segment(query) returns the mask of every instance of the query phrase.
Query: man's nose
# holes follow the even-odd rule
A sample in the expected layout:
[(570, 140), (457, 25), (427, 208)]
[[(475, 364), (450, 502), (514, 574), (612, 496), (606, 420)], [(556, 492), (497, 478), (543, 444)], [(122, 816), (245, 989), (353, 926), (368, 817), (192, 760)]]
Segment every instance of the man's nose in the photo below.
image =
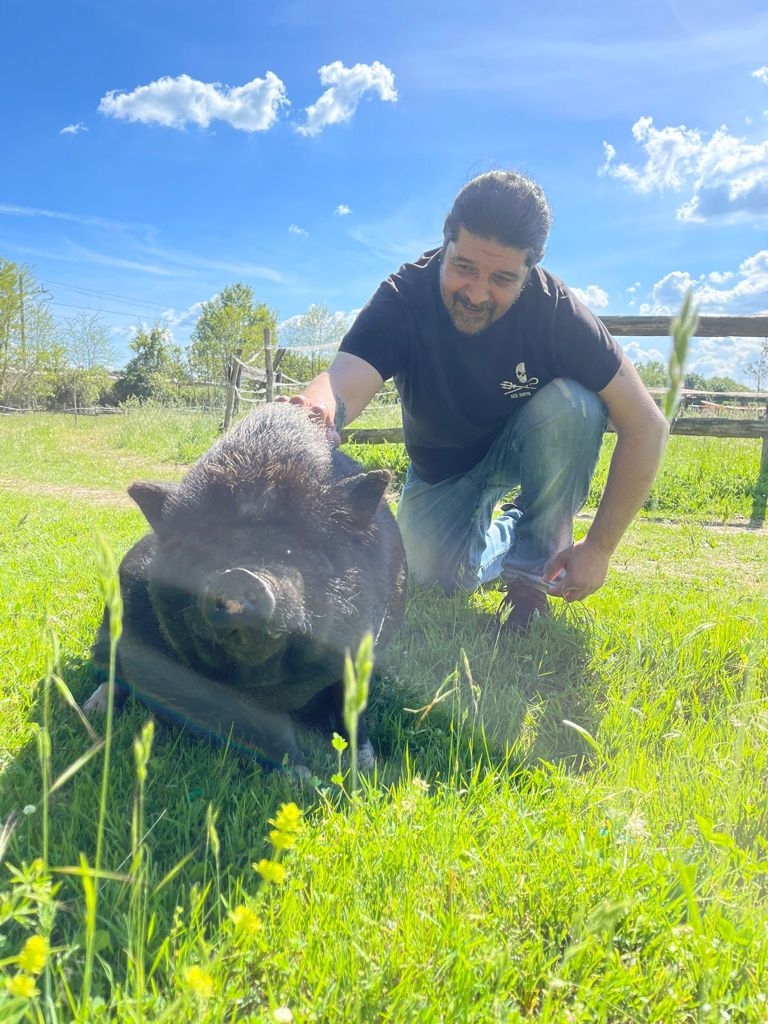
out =
[(490, 300), (490, 282), (480, 279), (470, 281), (464, 291), (466, 298), (474, 305), (480, 305)]

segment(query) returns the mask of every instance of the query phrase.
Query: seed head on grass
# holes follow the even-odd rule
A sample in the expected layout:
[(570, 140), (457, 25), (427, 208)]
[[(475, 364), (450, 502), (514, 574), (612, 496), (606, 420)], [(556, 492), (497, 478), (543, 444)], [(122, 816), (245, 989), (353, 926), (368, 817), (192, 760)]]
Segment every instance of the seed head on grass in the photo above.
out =
[(361, 641), (354, 662), (348, 650), (345, 656), (344, 677), (344, 698), (343, 717), (345, 726), (350, 739), (350, 794), (354, 797), (357, 790), (357, 764), (358, 760), (357, 737), (357, 727), (359, 718), (367, 706), (369, 691), (369, 685), (374, 666), (373, 653), (374, 641), (371, 633), (367, 633)]
[(367, 705), (369, 692), (369, 684), (374, 665), (373, 658), (373, 634), (367, 633), (361, 642), (354, 661), (348, 653), (345, 659), (344, 676), (344, 707), (343, 714), (345, 725), (350, 736), (356, 733), (357, 720)]
[(96, 536), (97, 546), (96, 557), (97, 575), (99, 590), (104, 603), (109, 612), (110, 630), (110, 644), (115, 644), (121, 635), (122, 625), (123, 606), (116, 563), (113, 552), (102, 535), (98, 532)]
[(686, 293), (679, 313), (671, 326), (672, 344), (667, 370), (669, 381), (669, 386), (663, 402), (663, 413), (670, 423), (674, 417), (679, 403), (679, 392), (684, 382), (684, 374), (690, 340), (698, 326), (698, 307), (694, 307), (692, 291), (689, 289)]
[(140, 735), (134, 739), (133, 747), (137, 778), (140, 783), (145, 782), (147, 774), (147, 765), (151, 755), (154, 737), (154, 722), (150, 718), (143, 726)]

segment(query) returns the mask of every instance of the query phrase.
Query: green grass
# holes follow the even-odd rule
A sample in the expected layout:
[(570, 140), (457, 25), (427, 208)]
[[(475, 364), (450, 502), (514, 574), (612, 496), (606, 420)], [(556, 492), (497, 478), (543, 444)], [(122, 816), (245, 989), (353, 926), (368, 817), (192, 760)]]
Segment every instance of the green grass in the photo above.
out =
[[(50, 414), (0, 419), (0, 441), (4, 451), (0, 467), (0, 485), (54, 485), (122, 492), (136, 478), (179, 480), (186, 466), (200, 456), (218, 436), (219, 414), (170, 410), (149, 404), (130, 408), (121, 416), (79, 418)], [(760, 440), (683, 437), (672, 437), (656, 483), (641, 516), (723, 522), (750, 520), (755, 507), (765, 503), (766, 481), (759, 482)], [(393, 469), (395, 491), (402, 485), (408, 462), (404, 445), (390, 443), (377, 445), (349, 444), (343, 449), (371, 469), (383, 466)], [(593, 511), (601, 494), (616, 437), (607, 434), (586, 507)], [(392, 410), (384, 409), (381, 416), (391, 416)]]
[[(182, 451), (204, 450), (213, 434), (164, 418), (119, 426), (118, 417), (63, 427), (59, 416), (0, 421), (3, 480), (17, 474), (21, 487), (0, 489), (0, 824), (16, 816), (0, 875), (0, 977), (21, 973), (15, 959), (30, 934), (48, 935), (53, 952), (36, 982), (40, 997), (13, 999), (0, 980), (0, 1021), (274, 1021), (346, 1021), (744, 1021), (768, 1020), (768, 949), (765, 894), (768, 883), (768, 537), (762, 532), (716, 527), (724, 510), (713, 506), (714, 483), (758, 475), (752, 444), (719, 440), (707, 453), (691, 438), (670, 453), (665, 502), (676, 493), (684, 509), (659, 508), (656, 514), (679, 522), (638, 521), (627, 531), (604, 587), (583, 605), (563, 608), (523, 639), (497, 635), (490, 623), (498, 595), (490, 588), (468, 598), (421, 590), (411, 595), (404, 627), (382, 660), (368, 713), (380, 766), (357, 800), (350, 802), (330, 780), (337, 762), (330, 743), (316, 743), (311, 762), (317, 785), (306, 786), (158, 725), (140, 802), (133, 747), (148, 714), (134, 703), (115, 721), (101, 866), (120, 877), (94, 881), (99, 904), (89, 929), (83, 878), (55, 869), (95, 863), (102, 752), (85, 763), (50, 799), (45, 847), (38, 738), (44, 713), (42, 680), (58, 639), (60, 674), (78, 701), (96, 684), (87, 656), (100, 614), (97, 529), (120, 557), (145, 528), (132, 506), (89, 500), (89, 490), (119, 493), (133, 476), (173, 478)], [(50, 692), (51, 778), (57, 778), (93, 745), (75, 712), (54, 689)], [(284, 854), (286, 882), (266, 886), (251, 865), (275, 855), (266, 837), (280, 804), (291, 800), (305, 810), (295, 849)], [(91, 991), (82, 997), (87, 943), (95, 950)], [(32, 491), (24, 483), (76, 485), (83, 493)], [(749, 514), (750, 497), (742, 492), (728, 517)]]

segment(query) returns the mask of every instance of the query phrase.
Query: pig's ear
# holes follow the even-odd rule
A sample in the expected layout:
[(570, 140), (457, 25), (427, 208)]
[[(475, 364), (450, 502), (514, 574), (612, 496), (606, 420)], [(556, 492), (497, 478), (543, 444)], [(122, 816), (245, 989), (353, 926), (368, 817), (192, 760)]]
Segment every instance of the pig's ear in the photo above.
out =
[(129, 496), (136, 502), (152, 529), (158, 534), (162, 532), (163, 514), (168, 500), (176, 494), (177, 488), (170, 484), (146, 482), (137, 481), (131, 484), (128, 489)]
[(373, 518), (385, 490), (391, 479), (391, 473), (383, 468), (343, 479), (334, 489), (334, 496), (341, 498), (341, 503), (347, 515), (351, 515), (355, 525), (362, 529), (367, 528)]

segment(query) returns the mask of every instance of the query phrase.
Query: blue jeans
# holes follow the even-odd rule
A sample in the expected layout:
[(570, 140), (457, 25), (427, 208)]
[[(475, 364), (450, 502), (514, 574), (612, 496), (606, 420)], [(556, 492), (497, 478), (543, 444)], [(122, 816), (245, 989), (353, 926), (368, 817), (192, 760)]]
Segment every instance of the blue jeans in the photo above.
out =
[[(573, 380), (561, 378), (547, 384), (517, 412), (513, 413), (483, 459), (468, 471), (431, 485), (421, 480), (410, 465), (396, 515), (405, 547), (410, 578), (422, 583), (440, 583), (449, 593), (459, 587), (468, 591), (500, 577), (508, 581), (520, 573), (541, 575), (547, 560), (571, 544), (573, 520), (586, 499), (600, 450), (607, 412), (599, 397)], [(518, 484), (521, 489), (521, 508), (513, 508), (492, 519), (495, 504)]]

